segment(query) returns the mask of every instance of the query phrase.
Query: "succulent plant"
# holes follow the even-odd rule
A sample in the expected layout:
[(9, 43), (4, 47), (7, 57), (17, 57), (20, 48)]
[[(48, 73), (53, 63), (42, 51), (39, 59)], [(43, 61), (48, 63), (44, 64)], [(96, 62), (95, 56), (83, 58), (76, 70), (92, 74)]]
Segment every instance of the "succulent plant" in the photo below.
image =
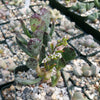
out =
[(40, 14), (42, 19), (45, 23), (45, 32), (48, 28), (50, 23), (50, 13), (47, 9), (43, 8), (40, 9)]
[(66, 59), (65, 62), (66, 60), (66, 63), (75, 58), (76, 55), (74, 49), (70, 47), (67, 47), (63, 49), (63, 55), (62, 53), (63, 59)]
[(52, 40), (48, 42), (48, 48), (49, 52), (51, 52), (55, 49), (57, 42), (56, 40)]
[(90, 10), (94, 7), (94, 3), (90, 2), (92, 3), (86, 3), (86, 11)]
[(26, 63), (26, 67), (27, 66), (32, 69), (36, 69), (38, 65), (37, 64), (37, 60), (33, 58), (29, 58)]
[[(52, 86), (55, 86), (57, 83), (60, 77), (60, 72), (61, 68), (63, 68), (69, 60), (74, 59), (75, 55), (75, 51), (71, 48), (65, 46), (69, 45), (67, 43), (68, 38), (67, 37), (63, 37), (63, 38), (59, 40), (54, 42), (51, 38), (52, 38), (52, 34), (54, 30), (54, 22), (51, 28), (50, 34), (46, 32), (49, 26), (50, 20), (50, 14), (47, 9), (43, 8), (41, 8), (39, 13), (38, 14), (36, 13), (30, 18), (31, 32), (27, 29), (23, 21), (21, 20), (20, 19), (23, 29), (24, 33), (29, 39), (30, 40), (26, 40), (22, 35), (18, 34), (17, 35), (16, 39), (18, 44), (23, 51), (31, 57), (27, 60), (26, 64), (28, 68), (36, 69), (37, 74), (41, 79), (41, 80), (45, 82), (50, 79), (52, 80)], [(22, 80), (20, 78), (18, 82), (21, 82), (27, 84), (29, 82), (30, 84), (36, 82), (37, 82), (37, 80), (31, 81), (28, 80), (28, 81)], [(55, 66), (56, 70), (56, 74), (53, 76), (51, 76), (52, 71)], [(42, 67), (41, 69), (40, 65), (42, 62), (44, 65), (43, 69)], [(48, 50), (44, 49), (47, 48), (48, 48)]]
[(97, 13), (94, 13), (88, 16), (87, 19), (89, 19), (91, 22), (96, 23), (98, 18), (100, 17), (100, 13), (99, 12), (95, 12)]
[(38, 78), (34, 80), (27, 80), (20, 78), (16, 78), (15, 81), (22, 84), (27, 85), (31, 85), (37, 83), (41, 81), (41, 78)]
[(37, 38), (42, 41), (43, 41), (43, 37), (44, 33), (42, 30), (35, 30), (37, 31), (33, 32), (32, 36), (33, 38)]
[[(68, 47), (66, 47), (67, 45), (67, 41), (66, 43), (67, 39), (68, 38), (63, 37), (65, 38), (60, 39), (62, 40), (54, 41), (56, 40), (53, 41), (52, 39), (52, 41), (48, 43), (49, 47), (48, 50), (49, 48), (49, 52), (47, 56), (46, 54), (46, 58), (43, 59), (44, 67), (45, 65), (46, 70), (52, 70), (55, 66), (56, 70), (56, 75), (53, 75), (51, 78), (52, 82), (52, 86), (55, 86), (57, 83), (60, 77), (60, 71), (64, 66), (65, 68), (65, 66), (68, 62), (69, 61), (75, 58), (76, 54), (74, 50), (72, 48)], [(72, 53), (73, 51), (73, 55)]]
[(51, 78), (52, 82), (52, 86), (55, 86), (57, 83), (61, 75), (60, 71), (57, 71), (56, 75), (52, 76)]
[(24, 0), (12, 0), (12, 2), (11, 0), (9, 4), (12, 5), (18, 6), (23, 3)]
[(36, 13), (35, 14), (31, 16), (30, 23), (32, 32), (35, 32), (36, 30), (40, 30), (44, 31), (46, 26), (45, 27), (45, 22), (42, 20), (41, 15), (40, 15)]
[(50, 9), (51, 16), (50, 17), (51, 21), (56, 21), (57, 19), (61, 19), (62, 17), (62, 16), (58, 10), (56, 9)]
[(98, 68), (95, 67), (97, 66), (91, 65), (92, 66), (86, 65), (83, 66), (79, 68), (79, 66), (77, 67), (76, 65), (73, 69), (73, 73), (77, 76), (79, 77), (82, 76), (88, 77), (91, 76), (95, 76), (99, 73)]
[(79, 44), (84, 45), (82, 46), (93, 48), (98, 47), (98, 44), (96, 43), (91, 35), (86, 35), (85, 37), (78, 40)]
[(78, 3), (75, 5), (71, 7), (71, 9), (78, 12), (82, 14), (83, 13), (84, 13), (94, 7), (94, 3), (79, 3), (81, 2)]
[(39, 53), (40, 55), (40, 49), (41, 51), (42, 44), (41, 40), (40, 40), (37, 38), (31, 38), (28, 43), (27, 46), (28, 50), (31, 54), (33, 56), (36, 58), (38, 55)]
[(94, 0), (95, 5), (99, 8), (100, 8), (100, 1), (98, 0)]

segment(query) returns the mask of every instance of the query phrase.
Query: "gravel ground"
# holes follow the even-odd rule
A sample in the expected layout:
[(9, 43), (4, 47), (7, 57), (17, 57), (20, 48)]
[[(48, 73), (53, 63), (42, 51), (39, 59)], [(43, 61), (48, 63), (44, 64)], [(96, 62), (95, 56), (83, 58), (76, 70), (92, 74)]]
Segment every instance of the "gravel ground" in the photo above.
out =
[(100, 20), (98, 18), (96, 22), (97, 23), (94, 23), (89, 20), (86, 21), (86, 23), (87, 23), (92, 27), (100, 32)]
[(100, 47), (99, 43), (97, 43), (93, 37), (91, 36), (93, 35), (84, 35), (86, 36), (77, 37), (77, 38), (70, 41), (69, 43), (70, 43), (82, 54), (86, 56), (90, 54), (94, 53), (98, 51), (100, 51)]
[[(58, 86), (53, 87), (49, 86), (49, 84), (44, 83), (26, 86), (25, 85), (21, 85), (17, 83), (16, 86), (12, 85), (11, 84), (10, 88), (4, 90), (3, 92), (3, 96), (8, 100), (14, 100), (15, 98), (15, 89), (16, 87), (17, 100), (100, 100), (100, 54), (99, 52), (93, 55), (89, 56), (87, 56), (87, 55), (97, 51), (100, 51), (100, 44), (97, 43), (91, 35), (83, 35), (85, 36), (79, 38), (75, 38), (70, 41), (71, 44), (84, 55), (86, 55), (88, 60), (80, 58), (75, 59), (68, 63), (62, 72), (63, 76), (65, 77), (63, 82), (62, 76), (60, 79), (57, 85)], [(26, 64), (26, 59), (27, 61), (28, 57), (17, 45), (15, 37), (17, 32), (19, 33), (23, 33), (20, 24), (16, 19), (16, 18), (20, 18), (21, 15), (20, 10), (14, 9), (10, 11), (13, 11), (14, 15), (10, 12), (12, 17), (9, 17), (10, 23), (4, 24), (6, 25), (1, 25), (0, 36), (0, 41), (6, 40), (5, 41), (5, 43), (1, 43), (0, 46), (0, 85), (14, 80), (14, 74), (13, 72), (16, 67), (20, 65)], [(68, 35), (70, 39), (71, 38), (72, 38), (83, 33), (80, 29), (75, 26), (71, 21), (71, 24), (68, 18), (68, 23), (74, 27), (69, 28), (68, 26), (64, 27), (65, 30), (60, 31), (61, 27), (63, 27), (64, 23), (60, 28), (59, 26), (55, 26), (56, 31), (55, 29), (54, 39), (57, 39), (63, 37), (64, 35)], [(34, 73), (36, 75), (34, 70), (30, 69), (27, 73), (25, 72), (21, 72), (16, 76), (25, 79), (35, 79), (35, 75), (31, 75)], [(28, 16), (27, 16), (23, 14), (21, 18), (25, 18), (24, 20), (25, 24), (27, 24), (28, 29), (30, 29)], [(33, 7), (36, 12), (39, 8), (39, 6), (34, 6), (36, 7)], [(62, 21), (60, 20), (56, 20), (56, 24), (57, 22), (58, 24)], [(70, 29), (70, 31), (66, 30), (66, 28)], [(14, 23), (15, 27), (12, 27)], [(64, 20), (67, 19), (66, 17)], [(2, 4), (1, 1), (0, 4)], [(47, 31), (50, 32), (50, 30)], [(71, 34), (68, 33), (72, 32), (71, 33)], [(65, 80), (65, 85), (64, 83)]]

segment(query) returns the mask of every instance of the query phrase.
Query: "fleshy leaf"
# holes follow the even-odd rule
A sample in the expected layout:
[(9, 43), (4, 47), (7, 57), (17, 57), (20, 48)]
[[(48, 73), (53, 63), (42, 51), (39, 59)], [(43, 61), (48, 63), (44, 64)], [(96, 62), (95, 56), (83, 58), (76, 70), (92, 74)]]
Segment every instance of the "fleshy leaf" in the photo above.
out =
[(87, 18), (93, 22), (97, 22), (96, 21), (99, 16), (98, 13), (94, 13), (90, 15), (87, 17)]
[(46, 27), (45, 25), (45, 32), (48, 28), (50, 23), (50, 12), (45, 8), (41, 8), (40, 10), (40, 14), (42, 19), (45, 23)]
[(39, 14), (35, 13), (35, 14), (31, 16), (30, 23), (32, 32), (35, 32), (36, 30), (40, 30), (44, 31), (45, 27), (45, 22), (44, 22)]
[(20, 19), (20, 21), (25, 35), (26, 34), (30, 39), (31, 37), (31, 35), (29, 31), (26, 27), (23, 21), (23, 20)]
[(82, 14), (86, 12), (86, 9), (82, 8), (78, 10), (80, 14), (81, 13)]
[(95, 5), (99, 8), (100, 8), (100, 0), (94, 0)]
[(67, 64), (63, 58), (59, 59), (59, 61), (58, 66), (60, 66), (55, 68), (58, 70), (59, 70), (65, 67), (66, 63)]
[(27, 45), (27, 41), (23, 36), (18, 33), (15, 35), (17, 35), (17, 39), (23, 44)]
[(54, 21), (51, 26), (50, 34), (51, 38), (54, 31), (55, 27)]
[(39, 78), (32, 80), (28, 80), (20, 78), (15, 78), (15, 81), (21, 84), (26, 85), (32, 85), (40, 82), (41, 80), (41, 78)]
[(53, 75), (51, 78), (52, 82), (52, 86), (56, 86), (57, 83), (61, 75), (60, 71), (57, 71), (56, 75)]
[(52, 82), (52, 85), (54, 85), (57, 77), (55, 76), (57, 75), (53, 75), (51, 78)]
[(73, 48), (69, 47), (66, 47), (62, 50), (65, 52), (62, 53), (62, 57), (65, 63), (69, 63), (68, 62), (76, 57), (76, 54)]
[(26, 62), (26, 66), (29, 68), (34, 69), (32, 70), (36, 69), (36, 68), (38, 64), (37, 65), (37, 60), (33, 58), (29, 58)]
[(33, 38), (37, 38), (42, 41), (43, 41), (43, 38), (44, 32), (40, 30), (35, 30), (37, 31), (33, 32), (32, 36)]
[(45, 57), (45, 52), (46, 54), (45, 47), (44, 45), (43, 45), (40, 52), (39, 63), (41, 64), (42, 61)]
[(28, 55), (32, 57), (32, 55), (31, 54), (25, 46), (25, 45), (22, 44), (17, 38), (16, 36), (16, 39), (17, 43), (22, 50)]
[(86, 9), (87, 11), (94, 7), (94, 3), (86, 3)]
[(48, 43), (49, 40), (50, 42), (50, 38), (51, 39), (49, 34), (45, 32), (43, 38), (43, 43), (46, 47)]
[(75, 10), (73, 11), (77, 11), (78, 10), (78, 6), (77, 5), (73, 5), (70, 9)]
[(28, 50), (31, 54), (32, 55), (35, 57), (37, 57), (40, 53), (42, 45), (42, 44), (41, 40), (40, 40), (36, 38), (31, 38), (28, 43), (27, 46)]

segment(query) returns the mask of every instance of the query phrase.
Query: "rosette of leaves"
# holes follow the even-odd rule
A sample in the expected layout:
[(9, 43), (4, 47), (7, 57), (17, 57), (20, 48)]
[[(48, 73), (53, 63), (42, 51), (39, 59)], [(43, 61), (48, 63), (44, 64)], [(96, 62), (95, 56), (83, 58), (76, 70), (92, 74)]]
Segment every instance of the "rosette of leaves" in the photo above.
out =
[(83, 13), (84, 13), (94, 7), (94, 3), (79, 3), (81, 2), (78, 3), (75, 5), (71, 7), (71, 9), (78, 12), (82, 14)]
[(91, 22), (96, 23), (98, 19), (100, 16), (100, 12), (95, 12), (97, 13), (94, 13), (88, 16), (87, 19), (89, 19)]

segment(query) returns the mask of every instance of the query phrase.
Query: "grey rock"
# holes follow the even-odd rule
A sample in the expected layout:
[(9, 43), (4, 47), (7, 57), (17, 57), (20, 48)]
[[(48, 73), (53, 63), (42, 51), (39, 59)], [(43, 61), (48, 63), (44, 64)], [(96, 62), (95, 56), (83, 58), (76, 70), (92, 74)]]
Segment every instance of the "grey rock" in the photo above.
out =
[(87, 100), (89, 99), (85, 98), (81, 92), (76, 91), (73, 95), (72, 98), (72, 100)]
[(77, 76), (82, 76), (83, 73), (82, 72), (81, 67), (79, 67), (75, 66), (74, 68), (73, 66), (73, 73)]
[(27, 88), (25, 88), (23, 92), (25, 95), (27, 93), (29, 89)]
[(64, 76), (67, 82), (69, 80), (70, 76), (70, 74), (64, 71), (63, 72)]
[(94, 75), (94, 76), (98, 74), (99, 72), (99, 71), (98, 67), (97, 67), (93, 65), (91, 67), (92, 75)]
[(8, 69), (10, 71), (14, 71), (14, 70), (17, 66), (13, 61), (13, 60), (14, 59), (10, 58), (6, 61), (10, 64), (7, 65), (9, 66)]
[(20, 91), (19, 93), (18, 91), (17, 96), (20, 97), (21, 95)]
[(6, 70), (4, 70), (3, 69), (2, 74), (6, 77), (10, 75), (10, 72)]
[(0, 60), (0, 67), (4, 68), (5, 70), (7, 67), (7, 65), (5, 60), (1, 59)]
[(90, 69), (90, 66), (83, 66), (82, 69), (83, 75), (87, 77), (92, 75), (92, 73)]
[(53, 91), (50, 91), (45, 95), (50, 96), (53, 94)]
[(50, 96), (45, 96), (45, 99), (48, 100), (52, 100)]

